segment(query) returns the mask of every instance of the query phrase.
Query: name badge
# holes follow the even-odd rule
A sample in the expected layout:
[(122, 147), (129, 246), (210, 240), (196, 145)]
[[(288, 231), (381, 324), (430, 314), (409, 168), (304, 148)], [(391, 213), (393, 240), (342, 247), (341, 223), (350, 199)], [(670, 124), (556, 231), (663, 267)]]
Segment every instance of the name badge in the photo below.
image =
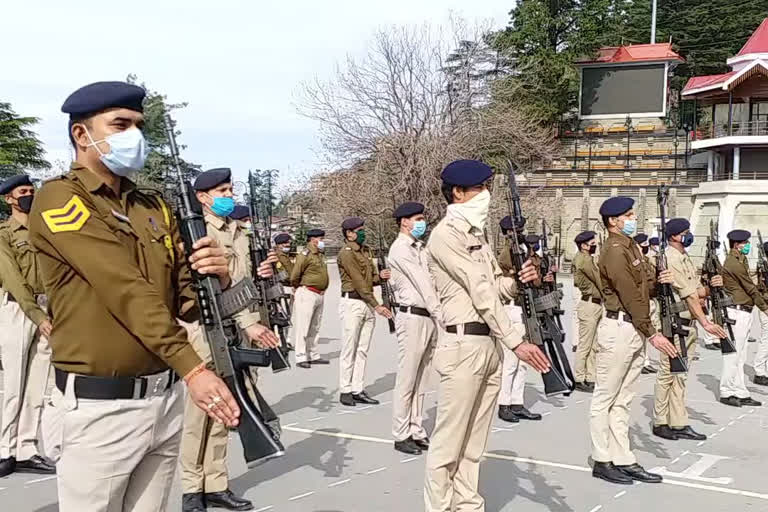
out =
[(21, 247), (29, 244), (28, 243), (28, 242), (23, 240), (18, 242), (14, 245), (17, 247)]
[(131, 224), (129, 217), (128, 217), (113, 209), (112, 208), (111, 212), (113, 216), (120, 220), (129, 224)]
[(640, 264), (640, 260), (638, 259), (637, 259), (632, 262), (633, 267), (634, 266), (636, 266)]

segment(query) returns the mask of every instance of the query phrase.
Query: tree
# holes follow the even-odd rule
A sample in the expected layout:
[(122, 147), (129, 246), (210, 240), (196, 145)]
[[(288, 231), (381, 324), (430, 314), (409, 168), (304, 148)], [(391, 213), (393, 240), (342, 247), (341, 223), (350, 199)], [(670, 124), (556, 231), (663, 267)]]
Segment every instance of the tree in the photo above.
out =
[[(167, 96), (158, 92), (150, 90), (145, 83), (139, 83), (136, 75), (131, 74), (125, 79), (129, 83), (139, 85), (146, 90), (146, 98), (144, 104), (144, 118), (145, 122), (143, 131), (145, 139), (150, 149), (144, 168), (136, 177), (137, 184), (163, 190), (173, 187), (177, 177), (171, 173), (170, 145), (165, 126), (164, 115), (187, 106), (187, 102), (175, 103), (167, 103)], [(200, 171), (200, 166), (181, 159), (181, 165), (187, 179), (193, 179)], [(175, 122), (174, 127), (176, 138), (180, 135), (181, 131), (175, 129)], [(179, 152), (187, 147), (179, 144)]]
[(35, 117), (22, 117), (16, 114), (9, 103), (0, 102), (0, 178), (5, 178), (12, 175), (36, 169), (49, 169), (52, 165), (44, 158), (45, 152), (41, 142), (31, 127), (38, 123), (39, 119)]

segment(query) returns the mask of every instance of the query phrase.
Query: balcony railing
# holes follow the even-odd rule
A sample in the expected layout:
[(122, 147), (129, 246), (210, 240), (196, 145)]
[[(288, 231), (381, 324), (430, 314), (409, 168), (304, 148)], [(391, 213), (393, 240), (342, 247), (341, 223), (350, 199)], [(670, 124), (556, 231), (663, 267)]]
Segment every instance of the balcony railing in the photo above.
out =
[(702, 139), (713, 138), (718, 138), (732, 136), (768, 136), (768, 121), (755, 121), (745, 122), (733, 121), (729, 129), (728, 123), (700, 127), (698, 137)]

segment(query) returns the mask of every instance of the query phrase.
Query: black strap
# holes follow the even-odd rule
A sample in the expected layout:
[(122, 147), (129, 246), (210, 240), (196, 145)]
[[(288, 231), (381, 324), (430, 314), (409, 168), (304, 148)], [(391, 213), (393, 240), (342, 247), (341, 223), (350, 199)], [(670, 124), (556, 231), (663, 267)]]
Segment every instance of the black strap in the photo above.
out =
[(612, 311), (606, 311), (606, 313), (605, 314), (607, 318), (616, 320), (620, 319), (620, 315), (623, 315), (623, 321), (631, 323), (631, 316), (627, 314), (622, 312)]
[(342, 292), (342, 297), (359, 300), (363, 300), (359, 293), (355, 291), (350, 291), (352, 292)]
[(424, 308), (413, 306), (404, 306), (400, 305), (402, 306), (398, 306), (398, 310), (402, 312), (409, 313), (420, 316), (429, 317), (431, 316), (428, 310)]
[[(464, 334), (468, 335), (472, 335), (487, 336), (490, 334), (490, 328), (486, 324), (479, 322), (471, 322), (463, 324), (463, 330)], [(445, 328), (448, 333), (457, 333), (457, 325), (450, 325)]]
[(744, 311), (750, 313), (753, 311), (754, 306), (742, 305), (734, 305), (730, 307), (733, 307), (742, 311)]
[[(76, 398), (102, 400), (127, 399), (141, 399), (146, 397), (150, 381), (150, 377), (103, 377), (75, 375), (74, 391)], [(57, 388), (64, 394), (69, 372), (55, 368), (55, 379)], [(163, 391), (168, 389), (179, 380), (179, 376), (169, 369), (170, 377)]]
[(581, 297), (581, 301), (589, 302), (600, 305), (603, 302), (601, 298), (594, 297), (588, 296), (590, 295), (586, 295)]

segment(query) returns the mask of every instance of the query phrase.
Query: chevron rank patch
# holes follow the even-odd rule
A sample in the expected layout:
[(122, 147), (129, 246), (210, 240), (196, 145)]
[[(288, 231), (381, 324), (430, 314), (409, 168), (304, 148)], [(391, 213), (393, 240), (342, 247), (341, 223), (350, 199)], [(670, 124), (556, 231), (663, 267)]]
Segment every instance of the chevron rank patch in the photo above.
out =
[(91, 215), (91, 212), (84, 205), (81, 198), (77, 196), (73, 196), (62, 208), (49, 209), (41, 213), (46, 224), (52, 233), (79, 231)]

